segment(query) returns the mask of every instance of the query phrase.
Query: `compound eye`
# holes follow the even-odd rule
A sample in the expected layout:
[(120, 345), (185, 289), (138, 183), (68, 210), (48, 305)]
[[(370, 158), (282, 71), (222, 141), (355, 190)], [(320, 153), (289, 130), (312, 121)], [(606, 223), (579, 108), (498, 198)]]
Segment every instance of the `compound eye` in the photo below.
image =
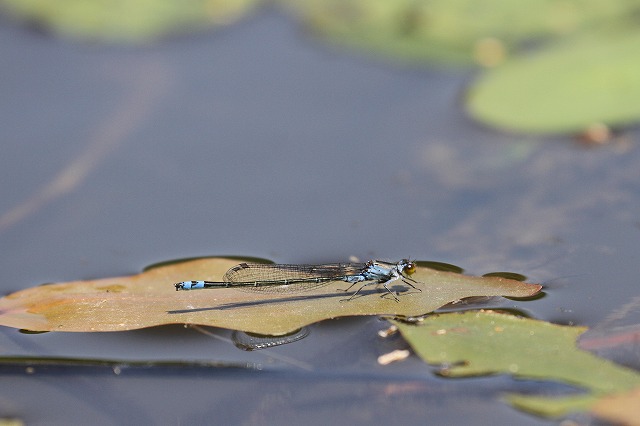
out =
[(408, 262), (404, 267), (403, 272), (407, 274), (407, 275), (411, 275), (415, 273), (416, 271), (416, 265), (412, 262)]

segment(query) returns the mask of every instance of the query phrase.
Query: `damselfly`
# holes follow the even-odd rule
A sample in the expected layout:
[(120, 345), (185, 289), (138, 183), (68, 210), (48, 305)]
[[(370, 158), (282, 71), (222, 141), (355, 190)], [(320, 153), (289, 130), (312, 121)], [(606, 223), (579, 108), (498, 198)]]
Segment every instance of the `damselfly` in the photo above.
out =
[(362, 284), (347, 300), (351, 300), (364, 288), (371, 285), (382, 285), (395, 300), (400, 301), (387, 285), (399, 279), (415, 290), (422, 291), (413, 285), (416, 281), (409, 277), (416, 271), (416, 264), (406, 259), (393, 263), (377, 260), (371, 260), (365, 263), (339, 263), (312, 265), (241, 263), (229, 269), (225, 274), (221, 282), (203, 281), (186, 281), (175, 284), (176, 290), (187, 290), (213, 288), (225, 288), (229, 287), (253, 291), (278, 292), (298, 292), (310, 290), (337, 281), (342, 281), (352, 284), (344, 291), (349, 291), (354, 285)]

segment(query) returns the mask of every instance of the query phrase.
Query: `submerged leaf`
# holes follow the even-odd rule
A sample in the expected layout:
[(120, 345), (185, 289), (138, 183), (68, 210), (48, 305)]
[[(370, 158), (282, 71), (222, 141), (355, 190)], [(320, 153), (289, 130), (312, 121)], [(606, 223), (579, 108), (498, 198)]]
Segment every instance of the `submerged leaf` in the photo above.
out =
[(0, 5), (9, 12), (20, 19), (32, 22), (51, 30), (57, 34), (91, 40), (118, 42), (139, 43), (154, 40), (169, 34), (182, 33), (234, 22), (246, 13), (258, 0), (118, 0), (58, 0), (54, 2), (47, 0), (0, 0)]
[(598, 122), (611, 126), (625, 125), (640, 120), (640, 31), (636, 30), (614, 34), (595, 34), (571, 39), (534, 54), (516, 58), (498, 68), (489, 71), (475, 83), (467, 100), (467, 108), (471, 115), (480, 121), (499, 128), (520, 132), (549, 133), (581, 132)]
[(490, 374), (507, 374), (526, 379), (560, 381), (587, 389), (589, 393), (566, 397), (543, 398), (532, 396), (512, 395), (508, 397), (509, 402), (522, 409), (549, 416), (561, 415), (571, 411), (584, 410), (605, 394), (623, 392), (640, 386), (640, 374), (577, 348), (576, 340), (587, 328), (563, 326), (490, 311), (470, 311), (461, 313), (454, 313), (429, 316), (419, 326), (396, 322), (402, 334), (419, 356), (429, 363), (445, 365), (442, 375), (454, 377)]
[(375, 286), (369, 286), (361, 292), (362, 296), (349, 301), (343, 301), (349, 294), (342, 291), (349, 285), (342, 281), (330, 283), (326, 286), (295, 294), (240, 291), (230, 288), (176, 292), (173, 284), (187, 279), (219, 281), (227, 269), (237, 264), (237, 260), (220, 258), (207, 258), (160, 265), (133, 276), (52, 284), (22, 290), (0, 299), (0, 325), (40, 331), (121, 331), (174, 323), (208, 325), (262, 334), (279, 335), (289, 333), (311, 323), (335, 317), (358, 315), (386, 315), (417, 316), (430, 312), (450, 302), (472, 296), (497, 296), (528, 297), (538, 293), (542, 287), (498, 277), (473, 277), (419, 267), (414, 276), (422, 293), (401, 284), (393, 285), (392, 290), (400, 291), (399, 303)]

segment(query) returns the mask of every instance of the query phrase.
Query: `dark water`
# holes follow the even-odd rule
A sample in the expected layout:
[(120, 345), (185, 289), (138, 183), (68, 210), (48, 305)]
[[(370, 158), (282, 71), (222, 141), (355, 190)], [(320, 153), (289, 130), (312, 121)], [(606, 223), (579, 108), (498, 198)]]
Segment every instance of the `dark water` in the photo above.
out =
[[(222, 32), (174, 40), (146, 49), (104, 47), (70, 43), (21, 29), (5, 21), (0, 26), (3, 148), (0, 157), (0, 284), (4, 294), (37, 284), (136, 273), (148, 264), (175, 258), (223, 254), (258, 256), (288, 263), (407, 257), (453, 263), (473, 274), (513, 270), (545, 285), (546, 297), (528, 302), (502, 301), (497, 305), (525, 310), (530, 316), (556, 322), (596, 326), (622, 310), (634, 310), (640, 254), (640, 156), (637, 130), (629, 130), (607, 147), (585, 148), (569, 137), (544, 139), (498, 133), (467, 120), (462, 107), (465, 86), (473, 73), (440, 69), (405, 68), (328, 48), (305, 37), (290, 20), (266, 11)], [(95, 424), (193, 424), (213, 419), (253, 425), (289, 422), (362, 424), (455, 423), (472, 418), (476, 424), (539, 424), (546, 422), (517, 412), (499, 401), (497, 394), (526, 386), (505, 379), (449, 380), (434, 378), (432, 369), (414, 358), (380, 368), (376, 356), (405, 345), (400, 339), (380, 340), (375, 333), (386, 326), (375, 318), (332, 320), (312, 327), (308, 339), (266, 351), (241, 352), (229, 340), (230, 331), (213, 330), (227, 342), (177, 326), (122, 333), (23, 335), (12, 329), (0, 328), (0, 354), (146, 360), (213, 360), (247, 365), (250, 369), (161, 368), (113, 370), (105, 367), (6, 368), (0, 398), (0, 416), (16, 416), (34, 424), (65, 424), (95, 419)]]

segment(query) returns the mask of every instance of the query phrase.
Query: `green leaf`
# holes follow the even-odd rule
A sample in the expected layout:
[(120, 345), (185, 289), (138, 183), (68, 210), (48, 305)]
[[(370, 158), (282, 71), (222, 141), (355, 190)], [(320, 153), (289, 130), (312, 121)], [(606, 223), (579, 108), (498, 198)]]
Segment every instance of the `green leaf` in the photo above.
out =
[(433, 315), (416, 325), (395, 321), (404, 337), (420, 357), (427, 362), (445, 366), (441, 372), (444, 376), (456, 377), (492, 374), (508, 374), (521, 379), (548, 380), (558, 381), (585, 388), (589, 393), (566, 397), (543, 398), (532, 396), (511, 395), (506, 399), (519, 408), (549, 416), (557, 416), (568, 412), (587, 409), (603, 395), (627, 391), (640, 386), (640, 375), (634, 371), (615, 364), (576, 347), (576, 340), (587, 328), (555, 325), (550, 323), (489, 311), (466, 311), (468, 312)]
[[(532, 0), (524, 1), (500, 0), (280, 0), (294, 10), (303, 22), (315, 32), (334, 43), (379, 53), (390, 57), (412, 61), (431, 59), (442, 61), (469, 62), (474, 59), (474, 54), (482, 54), (482, 46), (492, 46), (498, 50), (517, 46), (530, 40), (563, 35), (629, 15), (638, 4), (637, 0), (606, 2), (598, 0)], [(487, 44), (483, 42), (489, 39), (497, 42)]]
[(209, 325), (261, 334), (278, 335), (286, 334), (312, 323), (331, 318), (356, 315), (383, 315), (418, 316), (432, 311), (450, 302), (472, 296), (496, 296), (529, 297), (539, 292), (540, 286), (498, 277), (473, 277), (419, 267), (413, 277), (420, 282), (421, 293), (399, 284), (391, 289), (402, 290), (398, 303), (384, 291), (368, 286), (361, 296), (349, 301), (341, 301), (349, 296), (343, 290), (349, 285), (343, 281), (331, 282), (326, 286), (295, 294), (240, 291), (228, 288), (176, 292), (173, 283), (188, 280), (220, 281), (226, 270), (238, 263), (237, 259), (205, 258), (161, 265), (132, 276), (52, 284), (27, 289), (0, 298), (0, 325), (39, 331), (121, 331), (174, 323)]
[(58, 0), (54, 1), (44, 0), (0, 0), (0, 5), (11, 14), (22, 20), (34, 22), (60, 35), (88, 40), (131, 43), (142, 43), (151, 41), (170, 34), (190, 32), (234, 22), (248, 12), (259, 0)]
[(602, 394), (587, 393), (570, 396), (539, 397), (531, 395), (523, 395), (511, 394), (505, 396), (505, 400), (517, 409), (541, 416), (550, 417), (561, 417), (573, 412), (580, 412), (589, 411), (601, 398)]
[(486, 72), (471, 88), (467, 101), (467, 109), (472, 116), (486, 124), (511, 131), (541, 133), (559, 133), (583, 131), (590, 125), (601, 123), (611, 126), (626, 125), (640, 120), (640, 30), (611, 34), (593, 34), (570, 39), (537, 53), (516, 58), (500, 67)]

